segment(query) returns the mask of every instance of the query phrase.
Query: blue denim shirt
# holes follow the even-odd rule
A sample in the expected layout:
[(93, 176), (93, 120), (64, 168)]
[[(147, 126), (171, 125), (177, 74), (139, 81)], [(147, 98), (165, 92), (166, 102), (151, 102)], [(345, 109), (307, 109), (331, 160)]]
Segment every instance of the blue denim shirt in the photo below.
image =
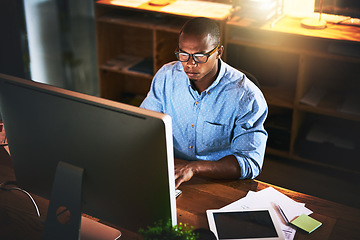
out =
[(175, 157), (187, 160), (218, 160), (227, 155), (233, 155), (237, 158), (241, 171), (241, 179), (254, 178), (260, 173), (263, 162), (267, 138), (267, 134), (263, 125), (267, 115), (268, 108), (262, 93), (243, 73), (233, 68), (220, 59), (220, 71), (216, 79), (211, 86), (200, 94), (193, 88), (179, 61), (169, 63), (163, 66), (156, 74), (152, 82), (150, 91), (140, 107), (168, 114), (172, 117), (174, 153)]

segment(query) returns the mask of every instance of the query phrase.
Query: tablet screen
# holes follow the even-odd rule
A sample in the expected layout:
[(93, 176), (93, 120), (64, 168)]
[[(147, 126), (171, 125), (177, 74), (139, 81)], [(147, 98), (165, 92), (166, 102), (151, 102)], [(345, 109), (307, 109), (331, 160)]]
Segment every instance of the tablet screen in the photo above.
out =
[(282, 239), (282, 235), (281, 230), (279, 231), (279, 227), (274, 225), (274, 221), (270, 214), (269, 210), (265, 209), (260, 210), (242, 211), (215, 211), (209, 210), (208, 214), (208, 218), (211, 218), (210, 230), (215, 230), (218, 239), (227, 239), (231, 240), (240, 239)]

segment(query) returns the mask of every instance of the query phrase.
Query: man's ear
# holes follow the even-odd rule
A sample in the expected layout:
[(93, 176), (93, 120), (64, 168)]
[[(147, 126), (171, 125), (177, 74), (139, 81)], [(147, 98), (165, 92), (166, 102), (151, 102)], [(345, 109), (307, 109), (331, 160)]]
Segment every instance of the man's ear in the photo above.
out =
[(222, 55), (224, 50), (224, 46), (222, 45), (218, 48), (217, 53), (217, 59), (219, 59)]

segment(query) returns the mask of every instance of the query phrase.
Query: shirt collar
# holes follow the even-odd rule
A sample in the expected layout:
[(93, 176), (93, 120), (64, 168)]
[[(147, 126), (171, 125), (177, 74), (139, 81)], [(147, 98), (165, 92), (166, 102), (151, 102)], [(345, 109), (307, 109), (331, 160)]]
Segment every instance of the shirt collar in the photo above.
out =
[[(216, 79), (215, 80), (205, 91), (206, 92), (210, 91), (213, 88), (218, 85), (223, 76), (224, 76), (225, 72), (225, 65), (222, 59), (217, 60), (219, 61), (220, 71)], [(177, 70), (180, 70), (186, 75), (184, 72), (181, 62), (178, 61), (177, 64)], [(192, 85), (192, 84), (189, 79), (190, 78), (187, 78), (187, 82), (189, 87), (193, 88)]]
[(225, 65), (223, 61), (219, 58), (219, 62), (220, 70), (218, 75), (214, 82), (208, 87), (209, 88), (204, 91), (208, 91), (218, 85), (220, 81), (223, 77), (225, 73)]

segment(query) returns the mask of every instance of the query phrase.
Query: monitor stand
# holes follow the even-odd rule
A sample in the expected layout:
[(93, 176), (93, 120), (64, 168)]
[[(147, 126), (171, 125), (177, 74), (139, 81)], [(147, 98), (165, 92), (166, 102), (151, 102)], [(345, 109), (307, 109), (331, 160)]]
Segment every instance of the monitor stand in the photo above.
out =
[(81, 218), (80, 239), (81, 240), (107, 240), (111, 239), (111, 240), (115, 239), (119, 239), (121, 235), (120, 231), (114, 228), (108, 226), (96, 221), (83, 216)]
[[(63, 239), (72, 240), (84, 239), (91, 240), (100, 239), (98, 240), (117, 239), (121, 236), (120, 231), (90, 219), (81, 216), (81, 199), (83, 174), (84, 169), (78, 167), (61, 161), (57, 165), (50, 201), (43, 235), (43, 239), (56, 240), (56, 239), (63, 240)], [(62, 209), (66, 209), (66, 214), (64, 213), (58, 214)]]

